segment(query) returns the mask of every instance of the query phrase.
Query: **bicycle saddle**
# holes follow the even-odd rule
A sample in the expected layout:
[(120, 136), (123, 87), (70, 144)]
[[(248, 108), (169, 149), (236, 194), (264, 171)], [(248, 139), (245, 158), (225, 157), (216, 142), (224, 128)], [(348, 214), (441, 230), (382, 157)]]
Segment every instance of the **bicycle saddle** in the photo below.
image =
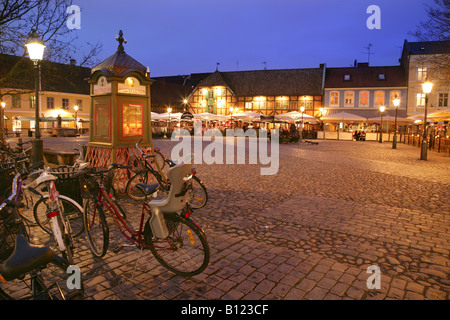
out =
[(24, 236), (20, 235), (16, 238), (14, 251), (12, 254), (5, 262), (1, 270), (1, 274), (5, 280), (9, 281), (18, 278), (24, 274), (42, 265), (45, 265), (53, 260), (53, 253), (51, 249), (47, 247), (41, 247), (30, 245)]
[(137, 188), (147, 196), (153, 193), (158, 189), (159, 185), (158, 183), (149, 185), (145, 184), (142, 184), (140, 183), (135, 185)]

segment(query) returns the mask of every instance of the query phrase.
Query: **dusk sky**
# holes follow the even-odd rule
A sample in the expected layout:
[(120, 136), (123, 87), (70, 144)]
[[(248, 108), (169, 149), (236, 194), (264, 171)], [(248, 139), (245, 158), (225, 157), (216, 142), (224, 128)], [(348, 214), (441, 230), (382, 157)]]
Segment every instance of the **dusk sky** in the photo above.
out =
[[(98, 58), (99, 62), (107, 58), (115, 52), (118, 44), (115, 37), (121, 29), (128, 42), (125, 46), (126, 53), (151, 69), (151, 76), (165, 76), (215, 71), (217, 62), (220, 71), (253, 70), (297, 68), (314, 68), (325, 62), (330, 67), (344, 67), (352, 65), (355, 59), (362, 63), (368, 61), (367, 46), (372, 43), (370, 65), (397, 65), (404, 40), (415, 41), (408, 33), (426, 18), (424, 4), (433, 0), (227, 0), (223, 1), (209, 0), (74, 0), (73, 3), (81, 8), (81, 29), (70, 31), (77, 34), (80, 40), (93, 43), (100, 42), (103, 46)], [(365, 13), (370, 5), (378, 5), (381, 13), (381, 29), (370, 30), (365, 23), (372, 14)]]

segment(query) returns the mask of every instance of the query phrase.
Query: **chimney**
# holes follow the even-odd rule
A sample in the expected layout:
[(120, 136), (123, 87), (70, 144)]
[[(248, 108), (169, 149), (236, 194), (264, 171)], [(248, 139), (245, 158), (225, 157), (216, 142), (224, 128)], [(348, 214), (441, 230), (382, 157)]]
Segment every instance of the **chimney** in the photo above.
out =
[(76, 60), (72, 58), (70, 60), (70, 65), (75, 66), (76, 64)]

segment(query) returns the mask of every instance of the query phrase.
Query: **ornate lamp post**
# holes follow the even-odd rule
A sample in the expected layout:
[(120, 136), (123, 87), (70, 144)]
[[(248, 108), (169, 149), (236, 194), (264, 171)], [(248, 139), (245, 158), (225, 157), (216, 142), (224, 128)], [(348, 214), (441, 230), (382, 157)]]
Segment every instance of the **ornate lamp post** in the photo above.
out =
[(43, 57), (45, 45), (38, 35), (34, 29), (28, 39), (25, 45), (28, 51), (30, 59), (34, 62), (35, 82), (35, 139), (33, 145), (33, 150), (32, 159), (33, 163), (43, 160), (43, 141), (41, 140), (39, 120), (39, 73), (38, 75), (39, 64)]
[(397, 143), (397, 116), (398, 108), (400, 103), (400, 99), (398, 98), (397, 93), (394, 98), (393, 102), (395, 109), (395, 116), (394, 133), (392, 149), (396, 149)]
[(383, 131), (382, 133), (383, 118), (383, 114), (385, 110), (385, 106), (381, 106), (379, 107), (380, 113), (380, 134), (379, 143), (382, 143), (382, 137)]
[(424, 113), (423, 130), (423, 139), (421, 147), (421, 155), (420, 160), (427, 160), (427, 145), (428, 147), (427, 139), (427, 113), (428, 97), (429, 93), (431, 93), (433, 87), (433, 83), (432, 83), (427, 80), (426, 82), (422, 84), (423, 93), (425, 94), (425, 109)]

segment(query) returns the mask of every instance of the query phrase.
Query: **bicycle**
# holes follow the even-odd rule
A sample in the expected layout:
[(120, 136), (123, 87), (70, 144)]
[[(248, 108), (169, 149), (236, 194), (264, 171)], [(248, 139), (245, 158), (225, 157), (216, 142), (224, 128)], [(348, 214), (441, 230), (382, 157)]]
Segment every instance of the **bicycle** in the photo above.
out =
[(35, 180), (31, 185), (27, 185), (26, 188), (31, 191), (39, 197), (39, 199), (33, 207), (33, 215), (38, 225), (47, 233), (52, 234), (51, 219), (46, 215), (51, 211), (50, 194), (44, 195), (35, 189), (45, 184), (45, 186), (41, 189), (51, 190), (54, 196), (56, 196), (59, 202), (59, 208), (68, 225), (73, 238), (80, 236), (84, 230), (83, 215), (83, 209), (79, 203), (73, 199), (59, 193), (55, 193), (57, 185), (61, 186), (61, 183), (67, 183), (67, 179), (63, 180), (74, 172), (77, 172), (87, 167), (89, 163), (83, 161), (83, 154), (80, 150), (76, 149), (80, 155), (72, 166), (61, 166), (54, 168), (46, 168), (45, 172), (41, 172), (40, 177)]
[[(69, 277), (68, 272), (70, 265), (68, 261), (57, 255), (48, 247), (44, 246), (38, 247), (29, 243), (30, 239), (24, 222), (18, 211), (19, 197), (22, 181), (27, 175), (27, 170), (15, 175), (11, 195), (0, 206), (0, 217), (1, 225), (0, 230), (1, 240), (0, 252), (2, 257), (8, 257), (0, 269), (0, 298), (5, 300), (54, 299), (73, 299), (82, 298), (84, 291), (81, 277), (69, 287)], [(28, 168), (32, 170), (40, 166), (44, 162), (39, 162)], [(14, 245), (10, 244), (13, 239)]]
[[(86, 202), (85, 208), (85, 228), (92, 253), (97, 257), (102, 257), (106, 254), (109, 244), (109, 230), (106, 220), (105, 211), (109, 211), (122, 234), (127, 240), (140, 249), (149, 249), (160, 264), (176, 274), (184, 276), (191, 276), (201, 273), (207, 267), (210, 257), (210, 249), (204, 232), (201, 228), (191, 217), (192, 209), (187, 201), (187, 196), (190, 190), (194, 175), (189, 164), (179, 164), (169, 169), (168, 176), (172, 182), (167, 199), (148, 201), (149, 197), (157, 186), (140, 184), (138, 186), (146, 195), (143, 202), (138, 230), (121, 217), (120, 210), (108, 195), (105, 186), (101, 183), (103, 175), (112, 169), (88, 172), (80, 178), (81, 184), (88, 196), (95, 200)], [(100, 183), (96, 177), (100, 175)]]
[[(59, 250), (64, 258), (72, 264), (74, 263), (74, 237), (78, 236), (84, 231), (83, 214), (83, 209), (76, 201), (66, 196), (59, 194), (56, 188), (55, 182), (58, 178), (50, 172), (50, 168), (48, 167), (43, 170), (39, 171), (39, 176), (27, 185), (23, 185), (24, 189), (31, 191), (40, 197), (33, 207), (33, 215), (38, 225), (46, 232), (52, 235)], [(43, 195), (37, 191), (37, 187), (41, 187), (44, 185), (49, 194)]]
[[(152, 154), (146, 154), (138, 145), (141, 140), (134, 145), (140, 153), (143, 159), (144, 169), (138, 171), (130, 179), (127, 183), (126, 192), (131, 199), (140, 201), (144, 200), (145, 196), (138, 187), (137, 189), (135, 184), (159, 184), (158, 188), (154, 188), (153, 197), (158, 198), (157, 194), (161, 193), (160, 199), (166, 197), (170, 188), (170, 179), (165, 179), (152, 165), (147, 159), (150, 158), (155, 159), (156, 155)], [(199, 209), (205, 206), (208, 200), (208, 194), (206, 188), (197, 175), (194, 174), (192, 184), (192, 192), (191, 190), (189, 201), (193, 209)], [(163, 158), (165, 164), (166, 162), (171, 168), (177, 164), (171, 160)], [(162, 154), (158, 153), (161, 157), (163, 157)]]

